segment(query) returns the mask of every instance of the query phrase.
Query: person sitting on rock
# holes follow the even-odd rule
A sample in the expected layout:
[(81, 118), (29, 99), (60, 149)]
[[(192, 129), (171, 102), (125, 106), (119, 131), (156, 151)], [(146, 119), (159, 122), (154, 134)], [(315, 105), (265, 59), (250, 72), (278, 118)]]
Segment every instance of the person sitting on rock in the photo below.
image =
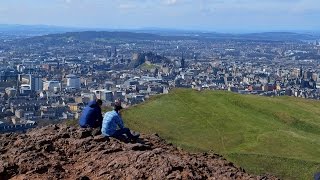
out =
[(98, 99), (96, 100), (90, 101), (86, 107), (84, 109), (79, 120), (79, 125), (83, 128), (101, 128), (103, 119), (101, 111), (101, 107), (103, 103), (102, 100)]
[(140, 134), (134, 135), (132, 134), (129, 128), (125, 128), (123, 121), (120, 114), (121, 109), (123, 109), (123, 108), (120, 101), (116, 101), (114, 105), (114, 110), (112, 111), (106, 112), (103, 119), (101, 132), (103, 136), (119, 138), (123, 135), (126, 135), (128, 139), (134, 141), (138, 139), (139, 135)]

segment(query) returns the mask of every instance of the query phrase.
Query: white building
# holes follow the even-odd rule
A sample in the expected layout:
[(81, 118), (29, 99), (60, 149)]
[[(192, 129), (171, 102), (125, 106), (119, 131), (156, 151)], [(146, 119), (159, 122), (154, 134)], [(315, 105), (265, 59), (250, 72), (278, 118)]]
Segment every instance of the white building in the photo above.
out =
[(95, 94), (96, 93), (82, 93), (81, 96), (84, 102), (88, 102), (96, 99), (97, 98)]
[(42, 78), (34, 76), (35, 75), (27, 74), (19, 74), (19, 82), (21, 85), (21, 87), (27, 85), (31, 86), (30, 87), (30, 90), (34, 92), (35, 91), (41, 91), (43, 88), (43, 83)]
[(6, 94), (10, 97), (14, 97), (16, 95), (17, 91), (15, 88), (11, 88), (9, 87), (5, 89)]
[(17, 71), (19, 72), (23, 72), (25, 68), (25, 66), (21, 64), (17, 65)]
[(24, 84), (20, 86), (20, 93), (23, 94), (30, 94), (32, 90), (31, 91), (31, 86), (27, 84)]
[(67, 80), (67, 88), (80, 89), (81, 85), (80, 78), (75, 75), (71, 74), (66, 76)]
[(104, 89), (100, 89), (102, 90), (93, 90), (93, 91), (98, 99), (100, 99), (104, 101), (108, 101), (112, 102), (114, 98), (113, 93), (114, 92)]
[(43, 84), (43, 90), (46, 91), (61, 91), (61, 83), (58, 81), (45, 81)]

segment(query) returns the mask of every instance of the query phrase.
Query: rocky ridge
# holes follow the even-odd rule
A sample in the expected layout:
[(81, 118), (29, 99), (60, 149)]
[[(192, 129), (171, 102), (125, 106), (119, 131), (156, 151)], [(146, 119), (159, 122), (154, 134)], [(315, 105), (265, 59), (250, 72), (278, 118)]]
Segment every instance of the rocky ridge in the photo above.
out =
[(113, 138), (105, 138), (99, 134), (98, 130), (88, 129), (81, 129), (64, 125), (52, 125), (45, 127), (35, 129), (24, 134), (17, 134), (13, 133), (0, 135), (0, 180), (9, 179), (79, 179), (83, 180), (90, 179), (195, 179), (278, 179), (272, 176), (257, 176), (248, 174), (241, 168), (236, 167), (233, 163), (229, 162), (219, 155), (206, 153), (189, 153), (173, 146), (167, 143), (157, 135), (142, 135), (141, 140), (135, 143), (124, 142)]

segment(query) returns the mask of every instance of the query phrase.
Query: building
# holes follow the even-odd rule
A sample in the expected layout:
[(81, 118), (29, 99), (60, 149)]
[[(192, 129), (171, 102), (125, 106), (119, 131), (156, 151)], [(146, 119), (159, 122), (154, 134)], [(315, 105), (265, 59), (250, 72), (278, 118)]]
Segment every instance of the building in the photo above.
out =
[(61, 83), (58, 81), (45, 81), (43, 84), (43, 90), (46, 91), (55, 91), (53, 92), (61, 91)]
[(17, 71), (21, 73), (22, 72), (24, 71), (25, 67), (24, 65), (20, 64), (18, 65), (17, 66)]
[(75, 75), (71, 74), (66, 76), (67, 80), (67, 88), (74, 89), (80, 89), (81, 85), (80, 78)]
[(17, 90), (14, 88), (9, 88), (11, 87), (7, 88), (6, 87), (5, 92), (8, 96), (8, 97), (12, 97), (16, 96)]
[(31, 80), (31, 89), (34, 93), (35, 90), (35, 92), (42, 91), (43, 89), (43, 83), (42, 78), (38, 77), (32, 77)]
[(35, 75), (27, 74), (19, 74), (18, 78), (19, 82), (21, 85), (21, 87), (27, 85), (31, 86), (30, 87), (30, 90), (33, 92), (37, 91), (41, 91), (43, 88), (43, 83), (42, 78), (34, 76)]
[(23, 84), (22, 86), (21, 84), (20, 90), (20, 94), (25, 95), (30, 95), (32, 93), (31, 86), (27, 84)]
[(100, 90), (94, 90), (94, 92), (97, 98), (102, 100), (104, 101), (108, 101), (112, 102), (114, 98), (113, 93), (114, 92), (107, 90), (104, 89)]
[(101, 100), (108, 101), (112, 102), (113, 100), (113, 92), (111, 91), (105, 90), (99, 93), (101, 93), (100, 99), (101, 97)]
[(76, 103), (69, 103), (68, 105), (70, 110), (73, 112), (77, 112), (79, 109), (78, 104)]
[(18, 73), (15, 70), (8, 69), (0, 71), (0, 82), (3, 82), (16, 81), (18, 77)]
[(123, 101), (125, 97), (125, 95), (124, 97), (125, 92), (119, 91), (115, 91), (114, 94), (114, 99), (117, 99)]
[(97, 98), (95, 93), (82, 93), (81, 95), (83, 104), (84, 103), (88, 103), (88, 102), (96, 99)]
[(28, 86), (31, 82), (31, 74), (19, 74), (18, 77), (19, 82), (21, 85), (28, 84)]
[(15, 116), (20, 119), (24, 116), (24, 111), (25, 110), (19, 109), (15, 111)]

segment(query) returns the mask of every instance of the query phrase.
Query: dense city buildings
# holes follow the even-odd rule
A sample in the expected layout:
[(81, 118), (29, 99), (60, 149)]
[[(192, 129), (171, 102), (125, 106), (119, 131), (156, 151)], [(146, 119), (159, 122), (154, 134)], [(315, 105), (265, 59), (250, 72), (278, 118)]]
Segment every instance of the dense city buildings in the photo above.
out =
[(294, 96), (302, 98), (320, 99), (320, 81), (319, 77), (320, 69), (320, 45), (318, 39), (305, 41), (288, 39), (274, 40), (266, 40), (269, 38), (244, 38), (234, 37), (212, 38), (193, 36), (182, 37), (132, 33), (84, 32), (82, 33), (67, 33), (28, 38), (19, 38), (9, 41), (2, 38), (0, 46), (0, 126), (4, 129), (16, 128), (33, 127), (33, 123), (45, 124), (78, 118), (83, 107), (91, 100), (98, 98), (103, 100), (105, 106), (111, 105), (115, 100), (120, 99), (125, 105), (129, 106), (143, 102), (153, 95), (167, 93), (173, 88), (180, 87), (201, 90), (224, 90), (244, 94), (252, 94), (268, 96)]

